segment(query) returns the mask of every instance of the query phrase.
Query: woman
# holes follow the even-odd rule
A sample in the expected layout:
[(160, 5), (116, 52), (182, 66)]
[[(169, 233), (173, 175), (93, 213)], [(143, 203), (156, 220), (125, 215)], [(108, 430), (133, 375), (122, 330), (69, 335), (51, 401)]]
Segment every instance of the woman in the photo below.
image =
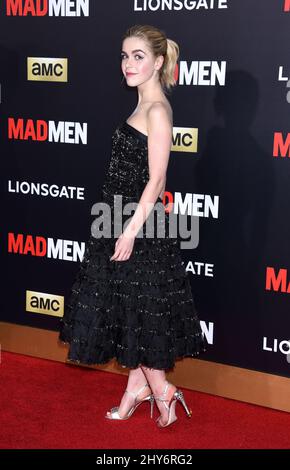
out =
[[(156, 422), (159, 427), (169, 426), (177, 419), (174, 407), (179, 400), (189, 417), (191, 415), (181, 391), (166, 381), (166, 370), (173, 367), (177, 358), (196, 355), (205, 350), (203, 337), (195, 308), (188, 277), (176, 238), (168, 237), (169, 216), (162, 203), (164, 227), (167, 231), (164, 237), (154, 236), (146, 237), (145, 226), (151, 212), (162, 199), (165, 189), (167, 168), (172, 141), (172, 109), (164, 93), (175, 84), (174, 73), (179, 53), (178, 45), (166, 37), (163, 31), (148, 25), (137, 25), (128, 29), (123, 38), (121, 56), (121, 69), (129, 87), (138, 87), (138, 104), (129, 118), (118, 126), (112, 137), (112, 155), (103, 186), (103, 200), (114, 214), (115, 207), (113, 201), (116, 195), (122, 196), (125, 202), (136, 202), (136, 211), (117, 240), (113, 237), (99, 237), (91, 236), (63, 318), (60, 339), (70, 344), (69, 360), (88, 364), (103, 364), (114, 358), (124, 367), (129, 368), (127, 388), (118, 406), (107, 412), (106, 419), (127, 420), (141, 403), (147, 402), (151, 403), (151, 418), (154, 401), (161, 412)], [(116, 224), (112, 221), (109, 226), (113, 229)]]

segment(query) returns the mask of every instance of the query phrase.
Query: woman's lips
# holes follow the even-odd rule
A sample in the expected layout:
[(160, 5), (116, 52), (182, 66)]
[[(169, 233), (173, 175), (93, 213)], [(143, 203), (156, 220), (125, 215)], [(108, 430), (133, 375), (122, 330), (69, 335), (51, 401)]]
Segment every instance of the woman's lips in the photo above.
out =
[(126, 73), (126, 76), (130, 76), (137, 75), (135, 73)]

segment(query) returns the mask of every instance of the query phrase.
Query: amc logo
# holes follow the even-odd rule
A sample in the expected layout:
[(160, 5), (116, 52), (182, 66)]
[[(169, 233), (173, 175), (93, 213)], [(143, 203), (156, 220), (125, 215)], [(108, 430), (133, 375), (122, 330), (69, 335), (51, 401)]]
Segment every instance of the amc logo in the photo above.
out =
[(172, 151), (197, 153), (198, 128), (174, 127), (173, 130), (173, 140), (171, 149)]
[(45, 314), (59, 317), (63, 317), (64, 307), (64, 297), (62, 296), (54, 295), (40, 292), (32, 291), (26, 291), (26, 311), (37, 313)]
[(51, 58), (31, 57), (27, 57), (27, 80), (32, 81), (38, 81), (61, 82), (68, 82), (68, 60), (65, 58)]

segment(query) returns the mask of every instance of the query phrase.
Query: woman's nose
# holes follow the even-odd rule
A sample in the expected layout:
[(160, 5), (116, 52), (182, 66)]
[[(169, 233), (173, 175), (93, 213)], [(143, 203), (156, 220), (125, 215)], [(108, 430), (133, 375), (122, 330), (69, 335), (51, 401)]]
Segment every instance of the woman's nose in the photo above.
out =
[(128, 68), (132, 66), (132, 59), (128, 58), (125, 63), (126, 68)]

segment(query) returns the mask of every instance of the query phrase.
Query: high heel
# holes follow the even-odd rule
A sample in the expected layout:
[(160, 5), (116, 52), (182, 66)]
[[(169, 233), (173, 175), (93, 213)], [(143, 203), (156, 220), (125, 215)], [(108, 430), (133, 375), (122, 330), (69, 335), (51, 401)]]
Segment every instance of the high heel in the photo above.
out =
[(127, 390), (127, 389), (124, 391), (131, 395), (132, 395), (135, 400), (135, 402), (124, 417), (120, 417), (118, 410), (119, 410), (119, 407), (115, 407), (111, 408), (110, 413), (110, 415), (105, 415), (106, 419), (121, 420), (125, 420), (129, 419), (140, 404), (145, 402), (149, 402), (150, 404), (150, 417), (153, 418), (154, 397), (153, 394), (150, 394), (144, 398), (137, 402), (137, 398), (140, 393), (147, 387), (149, 387), (147, 383), (139, 389), (137, 393), (132, 392)]
[[(166, 424), (161, 424), (160, 417), (161, 419), (161, 414), (156, 420), (158, 427), (167, 427), (178, 419), (177, 418), (175, 411), (177, 401), (179, 401), (183, 406), (186, 413), (189, 418), (192, 416), (192, 411), (188, 408), (184, 398), (183, 392), (177, 388), (170, 400), (166, 399), (166, 395), (168, 388), (170, 384), (166, 380), (166, 384), (163, 392), (160, 397), (154, 396), (155, 400), (163, 402), (164, 405), (168, 411), (168, 419)], [(165, 402), (169, 402), (168, 404)]]

